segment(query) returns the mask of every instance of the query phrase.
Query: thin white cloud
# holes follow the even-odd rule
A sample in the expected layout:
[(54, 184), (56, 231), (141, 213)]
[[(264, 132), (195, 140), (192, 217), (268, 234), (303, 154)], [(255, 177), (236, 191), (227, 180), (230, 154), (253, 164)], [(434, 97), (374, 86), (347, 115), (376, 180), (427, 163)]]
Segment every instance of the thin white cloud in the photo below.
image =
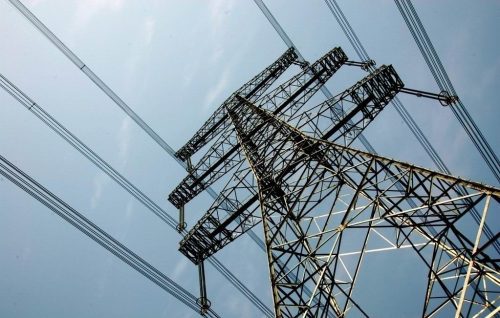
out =
[(132, 198), (129, 198), (126, 208), (126, 211), (124, 219), (128, 224), (130, 220), (131, 220), (133, 212), (133, 204), (134, 202)]
[(131, 196), (128, 200), (125, 210), (125, 212), (124, 216), (121, 220), (119, 228), (120, 234), (116, 237), (121, 241), (123, 241), (127, 236), (129, 232), (131, 226), (134, 209), (134, 200)]
[(255, 313), (252, 309), (251, 305), (248, 300), (244, 299), (239, 295), (234, 293), (229, 294), (229, 295), (219, 290), (215, 296), (220, 297), (224, 297), (225, 301), (225, 306), (229, 312), (238, 313), (238, 317), (244, 318), (248, 318), (255, 317)]
[(156, 20), (152, 17), (147, 17), (144, 24), (144, 28), (145, 36), (144, 35), (145, 41), (145, 45), (148, 46), (151, 44), (155, 31), (156, 24)]
[(471, 91), (476, 95), (473, 97), (479, 98), (485, 94), (486, 94), (488, 89), (494, 87), (500, 74), (500, 55), (495, 61), (491, 61), (490, 66), (485, 71), (479, 79), (479, 85), (469, 85)]
[(198, 67), (199, 63), (195, 62), (191, 62), (193, 63), (187, 63), (187, 65), (185, 68), (185, 72), (183, 72), (182, 84), (182, 88), (184, 88), (189, 87), (193, 80), (195, 75), (198, 71)]
[(76, 29), (80, 29), (84, 27), (91, 21), (93, 17), (100, 13), (104, 11), (119, 11), (123, 6), (125, 0), (79, 0), (77, 5), (74, 22), (74, 26)]
[(470, 172), (470, 167), (464, 165), (464, 158), (460, 154), (466, 153), (468, 148), (470, 147), (469, 138), (463, 129), (459, 129), (453, 136), (448, 136), (446, 152), (443, 152), (443, 160), (446, 162), (451, 163), (450, 166), (455, 166), (460, 167), (463, 171)]
[(204, 109), (207, 110), (214, 106), (213, 105), (214, 101), (225, 91), (227, 86), (229, 82), (229, 70), (227, 67), (223, 72), (216, 85), (211, 88), (207, 94), (205, 98)]
[(231, 11), (235, 4), (235, 1), (231, 0), (216, 0), (208, 2), (209, 4), (212, 22), (212, 31), (214, 34), (219, 32), (222, 28), (223, 23), (226, 18), (227, 14)]
[(30, 246), (28, 245), (27, 245), (23, 247), (21, 257), (20, 255), (20, 260), (22, 264), (25, 264), (30, 258), (32, 254), (32, 250)]
[(119, 165), (121, 171), (126, 165), (128, 160), (131, 137), (131, 120), (129, 116), (124, 117), (121, 123), (120, 128), (118, 132), (118, 154), (120, 162)]
[(178, 261), (175, 267), (171, 277), (173, 280), (178, 281), (181, 277), (181, 276), (185, 271), (189, 263), (189, 262), (186, 257), (185, 259), (184, 257)]
[(103, 267), (101, 271), (99, 272), (100, 278), (98, 281), (96, 291), (96, 295), (98, 299), (102, 299), (104, 297), (106, 290), (110, 288), (110, 284), (111, 276), (113, 265), (116, 261), (116, 259), (113, 254), (108, 254), (105, 259), (104, 262), (99, 263)]
[(100, 173), (96, 174), (93, 180), (94, 188), (94, 190), (91, 197), (91, 207), (93, 211), (96, 207), (102, 196), (104, 188), (107, 183), (109, 183), (109, 178), (103, 173)]
[(130, 85), (135, 85), (135, 77), (140, 66), (149, 56), (150, 48), (156, 29), (156, 19), (152, 17), (146, 17), (143, 24), (140, 32), (137, 39), (134, 39), (134, 43), (138, 43), (130, 52), (125, 64), (127, 71), (127, 79), (130, 83)]
[(214, 46), (213, 53), (209, 60), (213, 63), (217, 62), (223, 55), (224, 51), (224, 39), (225, 37), (223, 33), (228, 31), (224, 26), (224, 23), (229, 13), (233, 8), (236, 2), (232, 0), (215, 0), (209, 2), (209, 6), (211, 22), (211, 28), (210, 32), (211, 40)]
[(33, 6), (33, 7), (38, 5), (39, 4), (43, 2), (45, 2), (45, 0), (27, 0), (26, 3), (29, 6)]

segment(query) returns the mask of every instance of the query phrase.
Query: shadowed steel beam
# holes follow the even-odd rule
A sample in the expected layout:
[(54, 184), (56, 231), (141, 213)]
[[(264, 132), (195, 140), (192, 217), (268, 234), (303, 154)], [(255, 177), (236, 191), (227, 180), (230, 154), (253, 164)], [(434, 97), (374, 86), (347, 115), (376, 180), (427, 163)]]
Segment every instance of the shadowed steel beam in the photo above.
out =
[[(337, 96), (318, 105), (303, 113), (293, 116), (290, 120), (294, 122), (295, 126), (318, 138), (327, 139), (346, 145), (350, 144), (369, 124), (389, 102), (404, 85), (401, 81), (392, 66), (383, 66), (368, 76)], [(256, 212), (258, 207), (257, 186), (249, 169), (237, 170), (234, 178), (227, 185), (209, 210), (182, 241), (180, 251), (193, 261), (206, 258), (222, 248), (246, 232), (260, 222), (260, 218)]]
[(188, 142), (177, 151), (175, 156), (184, 161), (188, 159), (197, 151), (204, 146), (224, 130), (228, 127), (228, 119), (226, 111), (227, 107), (234, 107), (233, 104), (237, 103), (234, 96), (240, 95), (252, 101), (257, 100), (279, 77), (286, 69), (296, 61), (297, 55), (294, 48), (290, 48), (272, 64), (266, 68), (252, 79), (235, 92), (221, 105), (217, 109)]
[[(347, 60), (347, 57), (340, 48), (334, 48), (324, 56), (288, 81), (255, 102), (262, 108), (270, 110), (279, 115), (288, 118), (296, 114), (302, 107)], [(169, 194), (169, 201), (178, 208), (184, 205), (233, 168), (243, 160), (240, 150), (232, 129), (220, 135), (208, 151), (193, 168), (180, 184)], [(239, 105), (227, 105), (233, 107)]]
[[(483, 230), (484, 217), (474, 236), (466, 229), (472, 225), (461, 220), (469, 217), (474, 206), (484, 204), (484, 214), (488, 209), (491, 195), (499, 203), (500, 189), (480, 184), (310, 137), (272, 114), (250, 103), (245, 103), (243, 108), (231, 114), (238, 137), (257, 183), (269, 261), (276, 317), (318, 316), (329, 315), (343, 316), (347, 313), (368, 316), (351, 294), (370, 232), (391, 229), (397, 234), (384, 233), (397, 245), (409, 242), (419, 257), (432, 273), (429, 277), (430, 285), (426, 298), (424, 317), (431, 316), (445, 308), (464, 316), (474, 315), (486, 310), (492, 313), (500, 284), (498, 252), (486, 248), (487, 242), (480, 247), (478, 238)], [(342, 267), (340, 255), (344, 248), (351, 248), (354, 243), (361, 251), (356, 267)], [(352, 235), (345, 245), (342, 239), (351, 232), (362, 230), (366, 233), (356, 240)], [(325, 200), (330, 201), (330, 211), (316, 208)], [(267, 123), (258, 134), (248, 134), (262, 123)], [(465, 201), (461, 192), (462, 187), (467, 188), (470, 201)], [(295, 281), (285, 273), (291, 270), (296, 271)], [(417, 207), (410, 206), (406, 201), (411, 198), (417, 203)], [(304, 286), (308, 286), (313, 294), (304, 295)], [(435, 252), (430, 261), (427, 253), (429, 249)], [(460, 306), (456, 305), (459, 296), (467, 299), (460, 301)], [(450, 277), (450, 271), (458, 273), (457, 277)], [(292, 174), (295, 178), (285, 179), (286, 174)], [(417, 247), (421, 242), (428, 243), (423, 247)], [(403, 185), (403, 191), (395, 185)], [(467, 274), (461, 272), (467, 267)]]

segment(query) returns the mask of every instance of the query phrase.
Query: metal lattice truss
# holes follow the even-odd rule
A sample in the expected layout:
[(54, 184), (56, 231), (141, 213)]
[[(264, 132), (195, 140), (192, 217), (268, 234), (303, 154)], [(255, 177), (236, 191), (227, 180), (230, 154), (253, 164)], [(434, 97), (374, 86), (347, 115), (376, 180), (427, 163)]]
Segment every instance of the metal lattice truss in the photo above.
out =
[[(346, 145), (350, 144), (390, 101), (403, 86), (403, 84), (394, 69), (390, 66), (381, 66), (379, 69), (340, 94), (304, 112), (299, 113), (289, 119), (297, 128), (306, 131), (319, 138), (332, 140)], [(261, 221), (259, 210), (257, 185), (250, 168), (244, 164), (241, 165), (208, 211), (193, 228), (181, 243), (180, 251), (196, 263), (215, 253), (253, 227)]]
[[(347, 60), (345, 53), (339, 48), (335, 48), (313, 64), (305, 67), (303, 71), (269, 93), (256, 100), (256, 104), (263, 108), (286, 117), (293, 117), (305, 104)], [(175, 207), (180, 208), (244, 160), (238, 145), (232, 126), (223, 125), (227, 129), (218, 129), (219, 136), (207, 152), (191, 170), (188, 175), (172, 192), (169, 196), (169, 200)], [(240, 106), (236, 99), (230, 98), (223, 106), (221, 110), (212, 117), (227, 116), (224, 109), (229, 109)], [(204, 139), (197, 134), (192, 140), (199, 140)], [(191, 140), (185, 147), (190, 148)], [(211, 137), (216, 137), (214, 132)], [(201, 132), (202, 136), (207, 133)], [(209, 123), (207, 127), (214, 124)]]
[(180, 159), (186, 161), (196, 152), (221, 132), (226, 129), (229, 123), (226, 111), (227, 108), (231, 108), (237, 102), (234, 96), (240, 95), (251, 101), (256, 101), (286, 70), (291, 65), (297, 61), (298, 56), (293, 48), (290, 48), (272, 64), (266, 68), (252, 79), (231, 95), (214, 113), (187, 143), (176, 152), (176, 156)]
[[(423, 316), (451, 316), (462, 317), (495, 315), (498, 311), (497, 305), (500, 280), (498, 256), (491, 243), (498, 238), (498, 234), (488, 240), (482, 235), (487, 213), (498, 212), (500, 200), (500, 190), (411, 165), (310, 137), (267, 111), (245, 101), (242, 107), (229, 111), (238, 139), (256, 180), (270, 267), (270, 272), (276, 315), (282, 317), (369, 316), (355, 298), (355, 286), (364, 255), (371, 251), (411, 247), (429, 271), (427, 292), (424, 298)], [(474, 206), (483, 211), (480, 225), (470, 223), (470, 211)], [(259, 134), (252, 133), (259, 126)], [(463, 188), (467, 189), (467, 194), (463, 196)]]
[[(306, 101), (348, 60), (340, 48), (335, 48), (311, 66), (303, 65), (303, 71), (266, 95), (257, 98), (236, 92), (216, 112), (185, 148), (198, 137), (191, 154), (213, 138), (212, 146), (169, 197), (170, 201), (183, 211), (183, 206), (207, 187), (231, 171), (235, 172), (210, 208), (180, 243), (180, 251), (196, 264), (203, 265), (203, 261), (261, 222), (264, 230), (276, 316), (281, 317), (320, 317), (369, 316), (362, 299), (358, 301), (355, 286), (368, 255), (401, 250), (411, 251), (428, 272), (426, 293), (422, 297), (422, 317), (489, 317), (498, 316), (499, 270), (499, 252), (493, 247), (500, 235), (483, 235), (488, 215), (498, 211), (500, 191), (494, 188), (350, 148), (352, 143), (405, 85), (391, 66), (382, 66), (344, 92), (312, 108), (305, 107)], [(473, 209), (482, 211), (480, 218), (472, 214)]]

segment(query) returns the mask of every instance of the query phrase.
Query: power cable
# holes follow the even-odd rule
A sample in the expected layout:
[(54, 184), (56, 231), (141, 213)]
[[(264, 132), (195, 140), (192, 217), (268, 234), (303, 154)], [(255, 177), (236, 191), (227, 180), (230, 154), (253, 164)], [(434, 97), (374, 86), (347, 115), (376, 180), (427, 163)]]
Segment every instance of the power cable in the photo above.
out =
[[(0, 73), (0, 86), (48, 126), (102, 171), (117, 183), (169, 226), (176, 231), (177, 221), (160, 207), (151, 199), (116, 170), (55, 119), (4, 76)], [(217, 270), (255, 306), (268, 317), (273, 317), (272, 310), (269, 308), (254, 294), (228, 269), (218, 260), (214, 257), (208, 259), (209, 263), (213, 265)], [(188, 232), (183, 232), (184, 236)]]
[[(454, 96), (458, 96), (453, 85), (421, 21), (411, 1), (412, 0), (394, 0), (406, 24), (438, 86), (444, 92), (449, 92)], [(453, 113), (486, 163), (498, 182), (500, 182), (500, 161), (461, 100), (459, 98), (456, 103), (450, 107)]]
[[(391, 101), (391, 102), (400, 116), (434, 163), (441, 172), (452, 175), (450, 171), (435, 149), (407, 110), (397, 96)], [(371, 59), (366, 50), (353, 29), (336, 0), (325, 0), (325, 2), (346, 35), (358, 54), (358, 56), (361, 60), (370, 61)], [(472, 215), (475, 220), (479, 224), (481, 217), (477, 209), (473, 208), (472, 211)], [(486, 225), (485, 232), (488, 238), (492, 238), (494, 235), (490, 228)], [(494, 245), (497, 252), (500, 252), (500, 242), (495, 241)], [(372, 64), (368, 64), (368, 69), (371, 71), (375, 70)], [(460, 188), (461, 194), (465, 196), (466, 192), (465, 188)]]
[[(399, 98), (395, 97), (391, 102), (395, 107), (396, 111), (400, 115), (411, 131), (436, 165), (442, 172), (450, 174), (450, 172), (434, 148), (425, 136), (412, 117), (403, 105)], [(361, 60), (364, 61), (371, 61), (370, 57), (339, 6), (335, 0), (325, 0), (325, 2), (339, 24)], [(300, 58), (302, 56), (297, 48), (271, 12), (267, 7), (262, 0), (253, 0), (288, 47), (294, 47)], [(359, 137), (361, 142), (369, 152), (377, 154), (374, 148), (362, 134)], [(328, 99), (332, 95), (324, 85), (321, 90)], [(473, 217), (479, 222), (480, 216), (477, 210), (473, 209)], [(489, 237), (492, 237), (493, 233), (488, 227), (485, 231)], [(496, 241), (495, 248), (500, 252), (500, 243)], [(369, 63), (368, 70), (373, 72), (374, 66)]]
[[(271, 24), (275, 30), (288, 47), (293, 47), (299, 58), (297, 59), (301, 62), (306, 62), (302, 55), (298, 49), (281, 26), (274, 16), (267, 7), (262, 0), (254, 0), (254, 2), (259, 8), (264, 15)], [(364, 136), (362, 133), (358, 137), (360, 141), (368, 151), (372, 153), (377, 154), (375, 150), (372, 146)], [(320, 89), (327, 99), (333, 98), (333, 94), (323, 85)]]
[(328, 7), (334, 16), (334, 17), (342, 29), (344, 33), (353, 47), (361, 61), (365, 61), (370, 59), (365, 49), (362, 45), (357, 36), (354, 32), (348, 21), (340, 8), (336, 2), (325, 1)]
[[(27, 8), (18, 0), (7, 0), (16, 8), (50, 41), (74, 64), (86, 75), (109, 97), (138, 125), (161, 147), (170, 155), (175, 158), (175, 151), (141, 118), (109, 87), (75, 54), (58, 38)], [(177, 159), (179, 163), (185, 165), (183, 162)]]
[[(197, 302), (195, 296), (129, 249), (58, 197), (29, 176), (1, 155), (0, 156), (0, 174), (16, 185), (83, 233), (154, 283), (193, 310), (199, 313), (201, 309)], [(209, 317), (221, 317), (213, 310), (209, 310), (206, 315)]]
[[(167, 144), (163, 140), (159, 141), (156, 137), (161, 138), (155, 134), (147, 124), (146, 124), (101, 80), (72, 52), (48, 29), (27, 9), (18, 0), (8, 0), (17, 8), (54, 44), (78, 67), (119, 106), (155, 140), (163, 148), (174, 158), (173, 153), (173, 149)], [(376, 153), (364, 136), (360, 136), (361, 141), (370, 152)], [(262, 248), (264, 246), (262, 241), (252, 232), (250, 235), (255, 242)], [(325, 86), (322, 90), (326, 97), (331, 99), (332, 95)], [(218, 195), (209, 187), (208, 192), (214, 198)], [(283, 34), (286, 35), (280, 26), (279, 28), (282, 32), (280, 33), (276, 27), (274, 28), (279, 32), (283, 39)], [(260, 8), (259, 2), (265, 6), (260, 0), (254, 0)], [(185, 162), (177, 161), (185, 168), (186, 168)], [(291, 40), (288, 37), (288, 39), (291, 44)]]
[[(28, 9), (18, 0), (8, 0), (14, 7), (18, 9), (23, 16), (29, 21), (74, 64), (85, 74), (109, 97), (128, 115), (142, 128), (177, 162), (187, 171), (188, 167), (187, 164), (175, 156), (175, 151), (164, 141), (134, 112), (130, 108), (126, 103), (93, 72), (88, 67), (77, 55), (73, 52)], [(261, 250), (265, 252), (265, 244), (251, 229), (248, 233), (251, 238), (258, 246)], [(218, 195), (211, 187), (207, 187), (206, 190), (209, 195), (215, 200), (217, 200)], [(238, 283), (235, 276), (233, 282)]]

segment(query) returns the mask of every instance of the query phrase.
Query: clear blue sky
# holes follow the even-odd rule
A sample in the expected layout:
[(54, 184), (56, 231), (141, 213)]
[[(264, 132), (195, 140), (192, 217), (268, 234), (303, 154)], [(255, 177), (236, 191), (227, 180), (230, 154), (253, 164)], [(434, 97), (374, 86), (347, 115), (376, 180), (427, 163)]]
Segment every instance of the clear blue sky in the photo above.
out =
[[(208, 1), (54, 0), (25, 0), (24, 4), (43, 22), (175, 149), (181, 146), (227, 96), (287, 49), (253, 1), (221, 0)], [(6, 180), (0, 177), (0, 317), (192, 317), (194, 313), (89, 239)], [(1, 0), (0, 8), (0, 71), (100, 155), (175, 217), (178, 213), (166, 200), (166, 196), (185, 175), (180, 166), (159, 147), (6, 1)], [(179, 236), (50, 130), (1, 89), (0, 94), (0, 153), (162, 271), (197, 295), (198, 291), (196, 268), (177, 252)], [(458, 94), (497, 153), (500, 146), (498, 96), (500, 77), (500, 50), (497, 38), (500, 25), (500, 1), (425, 1), (413, 1)], [(371, 56), (379, 64), (393, 64), (407, 87), (438, 92), (437, 88), (393, 1), (343, 1), (338, 2)], [(454, 174), (498, 186), (451, 112), (433, 101), (401, 96), (403, 102)], [(356, 55), (323, 1), (276, 1), (265, 2), (307, 60), (313, 61), (335, 46), (341, 46), (353, 61)], [(418, 317), (424, 283), (421, 279), (410, 286), (386, 287), (383, 278), (393, 283), (410, 273), (403, 267), (414, 258), (392, 254), (385, 260), (376, 259), (388, 272), (368, 278), (375, 315), (401, 311), (405, 317)], [(432, 168), (432, 163), (394, 110), (388, 107), (367, 130), (366, 135), (380, 154)], [(271, 307), (270, 289), (265, 255), (247, 238), (242, 238), (218, 254), (226, 266)], [(226, 317), (259, 317), (260, 313), (219, 274), (208, 268), (207, 278), (210, 298), (216, 310)], [(334, 93), (340, 92), (365, 75), (362, 71), (345, 67), (326, 85)], [(204, 193), (187, 207), (189, 225), (199, 218), (212, 202)], [(404, 305), (389, 305), (390, 297), (400, 297), (402, 302), (413, 296), (412, 288), (419, 292), (414, 301)], [(498, 231), (498, 223), (491, 229)]]

